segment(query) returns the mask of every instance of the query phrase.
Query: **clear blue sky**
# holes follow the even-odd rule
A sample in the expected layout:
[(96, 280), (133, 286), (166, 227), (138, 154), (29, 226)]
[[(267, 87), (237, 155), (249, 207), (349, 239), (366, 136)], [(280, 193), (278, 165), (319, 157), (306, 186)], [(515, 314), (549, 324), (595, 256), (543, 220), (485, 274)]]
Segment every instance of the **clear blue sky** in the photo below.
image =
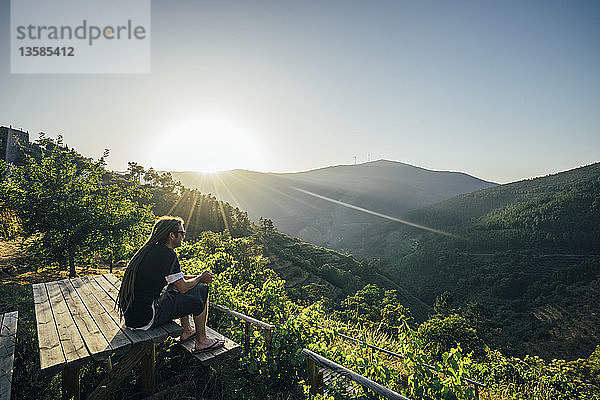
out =
[(1, 51), (5, 56), (0, 63), (0, 124), (24, 127), (34, 136), (41, 130), (54, 137), (61, 132), (67, 144), (97, 159), (105, 148), (110, 148), (109, 168), (125, 170), (128, 160), (162, 169), (192, 169), (203, 170), (241, 168), (269, 171), (295, 171), (354, 162), (386, 158), (432, 169), (461, 171), (495, 182), (506, 182), (561, 171), (600, 160), (600, 1), (591, 1), (259, 1), (153, 1), (152, 6), (152, 74), (142, 75), (11, 75), (8, 57), (10, 2), (0, 0)]

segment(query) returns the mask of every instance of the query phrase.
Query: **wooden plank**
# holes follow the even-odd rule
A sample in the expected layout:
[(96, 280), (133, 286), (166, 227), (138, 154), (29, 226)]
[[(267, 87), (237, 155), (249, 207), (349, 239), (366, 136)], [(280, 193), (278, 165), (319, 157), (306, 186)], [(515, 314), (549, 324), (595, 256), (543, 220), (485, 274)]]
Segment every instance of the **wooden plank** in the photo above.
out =
[(155, 327), (148, 330), (149, 335), (153, 337), (153, 341), (156, 343), (160, 343), (164, 341), (167, 337), (171, 336), (172, 337), (176, 337), (180, 336), (183, 332), (183, 327), (173, 321), (171, 321), (158, 327)]
[(52, 372), (60, 369), (63, 365), (67, 363), (61, 346), (55, 321), (52, 312), (45, 284), (41, 283), (32, 285), (36, 318), (37, 331), (40, 354), (40, 367), (42, 371)]
[(95, 280), (99, 286), (103, 289), (112, 300), (113, 305), (116, 307), (116, 300), (117, 302), (119, 288), (115, 287), (110, 281), (108, 281), (104, 275), (93, 275), (88, 278)]
[(171, 321), (161, 326), (166, 332), (168, 336), (176, 338), (182, 335), (184, 330), (182, 326), (176, 322), (175, 321)]
[(119, 291), (122, 281), (117, 278), (114, 274), (104, 274), (100, 276), (102, 276), (107, 280)]
[(55, 320), (60, 341), (67, 363), (80, 363), (91, 357), (80, 334), (73, 318), (67, 306), (64, 298), (60, 289), (59, 282), (46, 282), (46, 287), (51, 307)]
[(250, 334), (251, 336), (250, 322), (245, 320), (244, 325), (244, 344), (243, 348), (244, 354), (248, 354), (250, 351)]
[(306, 358), (306, 363), (307, 379), (309, 386), (309, 391), (310, 395), (318, 394), (317, 393), (320, 389), (321, 388), (317, 387), (316, 370), (317, 372), (315, 361), (309, 358)]
[(85, 346), (92, 357), (96, 360), (104, 360), (110, 355), (113, 349), (104, 336), (80, 298), (72, 284), (67, 280), (62, 280), (57, 282), (58, 285), (77, 328), (83, 339)]
[(272, 337), (271, 332), (270, 330), (266, 330), (264, 331), (265, 339), (265, 345), (267, 354), (271, 354)]
[[(176, 337), (180, 336), (183, 332), (183, 328), (178, 324), (172, 321), (158, 327), (152, 328), (146, 331), (153, 339), (154, 342), (157, 343), (163, 342), (167, 336)], [(100, 276), (103, 277), (113, 286), (115, 291), (111, 291), (117, 299), (119, 288), (120, 290), (121, 281), (112, 274), (105, 274)]]
[(232, 355), (242, 352), (242, 347), (238, 344), (209, 327), (206, 327), (207, 337), (213, 339), (225, 341), (225, 345), (221, 348), (211, 351), (198, 353), (194, 353), (195, 342), (194, 340), (190, 340), (180, 345), (202, 363), (205, 365), (209, 365), (217, 359), (227, 354)]
[[(107, 279), (107, 276), (111, 276), (118, 280), (114, 275), (110, 274), (103, 275), (96, 275), (91, 277), (102, 287), (113, 300), (116, 305), (116, 299), (118, 298), (118, 294), (120, 286), (116, 287), (111, 281)], [(150, 338), (153, 342), (158, 343), (163, 342), (167, 338), (168, 334), (162, 327), (155, 327), (157, 328), (152, 328), (145, 331)]]
[(82, 279), (73, 279), (70, 282), (78, 294), (102, 333), (112, 348), (116, 352), (122, 352), (127, 350), (131, 347), (132, 342), (126, 335), (117, 323), (105, 309), (99, 301), (94, 297), (88, 284), (84, 283)]
[(16, 342), (16, 336), (18, 312), (14, 311), (2, 315), (0, 323), (0, 400), (10, 400), (11, 394), (12, 375), (13, 371), (15, 346)]
[(152, 339), (143, 331), (129, 329), (125, 328), (124, 323), (121, 319), (119, 313), (115, 308), (114, 300), (99, 286), (95, 279), (89, 276), (82, 277), (82, 281), (89, 290), (92, 295), (96, 298), (98, 302), (111, 317), (116, 324), (120, 327), (125, 335), (131, 340), (133, 344), (150, 340)]
[(220, 348), (204, 354), (210, 353), (213, 359), (222, 355), (229, 352), (234, 352), (231, 354), (241, 351), (241, 347), (236, 343), (214, 330), (209, 327), (206, 327), (207, 337), (212, 338), (218, 340), (225, 340), (225, 345)]

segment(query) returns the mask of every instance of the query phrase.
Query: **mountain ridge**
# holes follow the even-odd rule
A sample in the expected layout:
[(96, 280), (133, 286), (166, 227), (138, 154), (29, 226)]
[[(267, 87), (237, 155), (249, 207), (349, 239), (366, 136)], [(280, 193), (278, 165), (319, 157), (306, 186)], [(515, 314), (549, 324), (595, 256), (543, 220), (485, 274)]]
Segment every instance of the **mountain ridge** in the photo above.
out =
[(497, 182), (489, 181), (461, 171), (431, 169), (410, 164), (399, 161), (384, 159), (380, 159), (376, 160), (355, 164), (339, 164), (298, 171), (278, 172), (266, 171), (268, 172), (257, 171), (241, 168), (236, 168), (228, 170), (219, 171), (212, 173), (208, 173), (200, 171), (186, 170), (179, 170), (159, 171), (162, 172), (170, 172), (174, 174), (197, 174), (211, 176), (229, 173), (247, 173), (269, 175), (279, 176), (304, 174), (340, 168), (351, 167), (356, 167), (370, 165), (381, 165), (383, 164), (401, 166), (423, 171), (429, 172), (453, 174), (468, 176), (476, 179), (482, 182), (494, 185), (500, 185)]
[(249, 216), (256, 221), (261, 217), (271, 219), (279, 230), (320, 245), (326, 245), (334, 248), (347, 233), (362, 229), (378, 221), (377, 217), (339, 206), (305, 192), (310, 192), (328, 198), (388, 215), (397, 216), (409, 211), (450, 198), (458, 194), (496, 185), (462, 172), (446, 171), (434, 171), (404, 163), (387, 160), (376, 161), (354, 165), (335, 165), (307, 171), (287, 173), (266, 173), (244, 170), (232, 170), (216, 174), (204, 174), (192, 172), (172, 172), (174, 179), (179, 180), (186, 186), (214, 195), (218, 198), (247, 211)]

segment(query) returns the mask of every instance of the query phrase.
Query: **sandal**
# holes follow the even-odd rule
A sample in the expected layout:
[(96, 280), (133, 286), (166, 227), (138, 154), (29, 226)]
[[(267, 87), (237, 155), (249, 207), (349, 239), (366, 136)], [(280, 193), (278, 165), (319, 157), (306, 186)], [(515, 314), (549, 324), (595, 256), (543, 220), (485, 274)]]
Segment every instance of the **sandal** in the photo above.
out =
[(218, 349), (225, 346), (225, 341), (223, 340), (215, 340), (212, 344), (206, 347), (201, 349), (196, 349), (195, 347), (192, 353), (201, 353)]

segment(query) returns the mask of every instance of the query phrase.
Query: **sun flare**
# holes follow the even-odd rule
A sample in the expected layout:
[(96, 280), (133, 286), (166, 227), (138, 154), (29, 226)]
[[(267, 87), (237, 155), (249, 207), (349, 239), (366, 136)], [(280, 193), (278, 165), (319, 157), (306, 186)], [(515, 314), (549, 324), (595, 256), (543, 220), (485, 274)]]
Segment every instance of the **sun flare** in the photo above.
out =
[(156, 141), (152, 154), (152, 163), (155, 169), (164, 170), (182, 170), (209, 173), (234, 169), (264, 170), (265, 163), (263, 150), (255, 135), (246, 127), (233, 119), (220, 115), (202, 115), (188, 118), (173, 125)]

